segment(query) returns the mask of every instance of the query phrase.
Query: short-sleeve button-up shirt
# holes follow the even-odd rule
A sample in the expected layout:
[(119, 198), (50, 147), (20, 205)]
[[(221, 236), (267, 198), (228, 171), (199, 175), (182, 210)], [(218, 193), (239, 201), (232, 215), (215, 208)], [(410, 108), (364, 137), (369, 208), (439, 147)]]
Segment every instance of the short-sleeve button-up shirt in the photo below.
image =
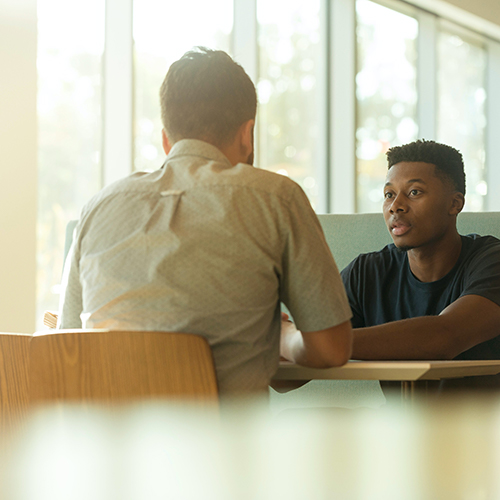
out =
[(83, 209), (64, 274), (60, 328), (96, 328), (180, 331), (204, 335), (212, 347), (221, 393), (247, 392), (266, 388), (277, 368), (279, 359), (280, 301), (286, 304), (299, 328), (307, 332), (328, 328), (348, 320), (351, 314), (340, 277), (316, 216), (301, 188), (288, 178), (244, 164), (233, 165), (216, 147), (198, 140), (181, 140), (174, 145), (163, 167), (151, 173), (136, 173), (102, 190)]

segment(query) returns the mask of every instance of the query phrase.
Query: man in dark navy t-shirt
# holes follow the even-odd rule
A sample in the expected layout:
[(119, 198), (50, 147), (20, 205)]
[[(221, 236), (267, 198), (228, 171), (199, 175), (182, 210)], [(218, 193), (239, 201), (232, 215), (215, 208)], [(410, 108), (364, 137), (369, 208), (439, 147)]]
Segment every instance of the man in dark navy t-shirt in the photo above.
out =
[[(353, 358), (398, 360), (405, 359), (500, 359), (500, 240), (491, 236), (459, 235), (456, 226), (456, 218), (463, 208), (465, 199), (465, 177), (462, 156), (458, 151), (448, 146), (430, 141), (418, 141), (403, 146), (391, 148), (387, 154), (389, 168), (384, 189), (383, 211), (386, 223), (394, 243), (377, 252), (360, 255), (343, 270), (342, 275), (352, 310), (354, 331)], [(461, 387), (493, 386), (500, 389), (500, 376), (459, 379)]]

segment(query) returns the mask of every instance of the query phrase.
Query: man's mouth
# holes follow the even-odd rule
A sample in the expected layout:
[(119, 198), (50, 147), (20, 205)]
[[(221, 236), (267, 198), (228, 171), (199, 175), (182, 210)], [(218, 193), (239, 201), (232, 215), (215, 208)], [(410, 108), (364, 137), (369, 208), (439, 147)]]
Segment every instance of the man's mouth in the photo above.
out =
[(405, 222), (401, 221), (396, 221), (392, 223), (391, 224), (391, 234), (395, 236), (401, 236), (405, 234), (411, 229), (411, 225)]

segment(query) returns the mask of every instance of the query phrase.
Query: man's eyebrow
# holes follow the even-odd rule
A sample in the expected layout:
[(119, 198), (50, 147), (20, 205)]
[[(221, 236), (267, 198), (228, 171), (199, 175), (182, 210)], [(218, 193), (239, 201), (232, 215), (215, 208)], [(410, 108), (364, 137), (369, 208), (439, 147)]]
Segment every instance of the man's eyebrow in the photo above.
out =
[[(407, 181), (406, 180), (406, 184), (418, 183), (427, 184), (423, 179), (419, 178), (415, 178)], [(384, 186), (384, 187), (391, 186), (392, 186), (392, 183), (390, 182), (386, 182)]]

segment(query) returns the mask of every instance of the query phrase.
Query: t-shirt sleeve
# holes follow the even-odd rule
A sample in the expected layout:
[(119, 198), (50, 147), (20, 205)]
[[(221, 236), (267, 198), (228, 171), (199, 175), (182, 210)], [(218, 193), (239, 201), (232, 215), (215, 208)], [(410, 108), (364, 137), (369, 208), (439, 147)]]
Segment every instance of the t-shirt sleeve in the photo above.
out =
[(323, 330), (340, 324), (350, 319), (351, 313), (341, 278), (317, 217), (312, 208), (305, 194), (297, 185), (293, 197), (284, 209), (286, 212), (284, 232), (284, 248), (282, 262), (282, 273), (280, 283), (280, 298), (289, 310), (298, 328), (305, 332)]
[(360, 257), (356, 257), (349, 265), (345, 267), (341, 273), (341, 275), (348, 299), (352, 313), (351, 323), (353, 328), (361, 328), (366, 326), (366, 322), (363, 314), (362, 301), (360, 286), (363, 280), (360, 271)]
[(470, 270), (465, 279), (465, 286), (460, 296), (473, 295), (478, 295), (486, 298), (500, 306), (500, 242), (495, 242), (484, 247), (482, 251), (475, 253), (469, 265)]

